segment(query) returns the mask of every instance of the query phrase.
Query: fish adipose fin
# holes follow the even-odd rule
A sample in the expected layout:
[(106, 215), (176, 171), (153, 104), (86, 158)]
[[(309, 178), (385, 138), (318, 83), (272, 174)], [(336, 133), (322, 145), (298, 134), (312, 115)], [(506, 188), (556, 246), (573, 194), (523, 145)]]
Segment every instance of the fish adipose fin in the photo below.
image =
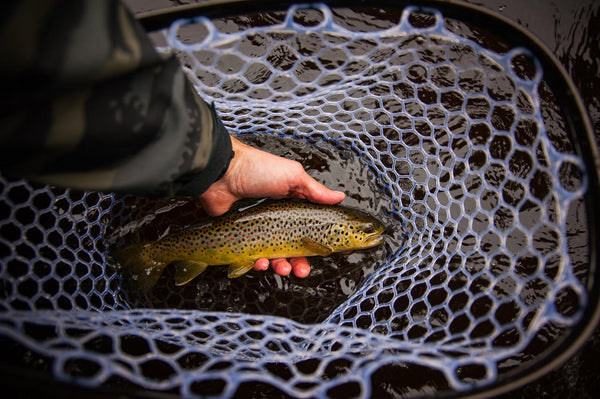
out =
[(173, 261), (172, 263), (175, 268), (175, 284), (179, 286), (186, 284), (192, 280), (200, 274), (205, 271), (208, 265), (202, 262), (193, 261), (189, 260)]
[(144, 293), (148, 292), (157, 282), (167, 265), (166, 263), (157, 261), (148, 255), (146, 248), (149, 244), (138, 243), (127, 246), (115, 252), (113, 256), (120, 266), (132, 274), (132, 279), (135, 280), (140, 291)]
[(244, 261), (246, 262), (235, 263), (231, 264), (228, 269), (228, 278), (236, 278), (241, 276), (245, 274), (254, 267), (254, 262), (250, 261)]
[(313, 252), (318, 255), (322, 256), (326, 256), (330, 255), (333, 251), (331, 247), (325, 244), (320, 243), (310, 238), (305, 237), (301, 239), (303, 247)]

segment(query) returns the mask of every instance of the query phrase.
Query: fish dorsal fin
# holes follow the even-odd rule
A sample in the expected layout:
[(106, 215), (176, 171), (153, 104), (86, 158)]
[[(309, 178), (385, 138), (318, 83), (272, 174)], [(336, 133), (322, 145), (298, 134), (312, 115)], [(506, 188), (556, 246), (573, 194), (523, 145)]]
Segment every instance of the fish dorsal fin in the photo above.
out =
[(326, 244), (321, 243), (309, 238), (306, 237), (302, 238), (302, 246), (318, 255), (322, 256), (326, 256), (330, 255), (333, 251), (331, 247)]
[(245, 274), (250, 270), (251, 270), (254, 265), (254, 262), (250, 261), (242, 261), (244, 262), (235, 263), (231, 264), (228, 269), (228, 278), (236, 278), (241, 276)]
[(180, 260), (172, 263), (175, 268), (175, 275), (174, 277), (176, 285), (180, 286), (186, 284), (192, 280), (197, 276), (206, 270), (208, 265), (204, 263), (190, 260)]

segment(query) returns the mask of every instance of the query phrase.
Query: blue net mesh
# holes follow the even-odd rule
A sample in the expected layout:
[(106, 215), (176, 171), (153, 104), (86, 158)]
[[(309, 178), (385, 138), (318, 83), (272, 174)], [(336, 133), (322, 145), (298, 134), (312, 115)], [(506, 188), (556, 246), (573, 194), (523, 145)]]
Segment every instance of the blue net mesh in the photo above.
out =
[[(138, 226), (127, 222), (132, 198), (35, 186), (25, 181), (1, 180), (0, 215), (1, 294), (0, 335), (38, 357), (16, 361), (52, 374), (56, 379), (86, 386), (140, 387), (186, 395), (231, 395), (256, 391), (297, 396), (373, 396), (385, 384), (402, 397), (436, 391), (465, 391), (497, 381), (504, 374), (540, 353), (540, 336), (557, 340), (579, 321), (588, 303), (585, 285), (590, 271), (585, 200), (589, 182), (585, 164), (577, 154), (538, 61), (524, 48), (512, 48), (432, 9), (409, 8), (374, 22), (370, 12), (314, 6), (250, 17), (180, 20), (156, 37), (159, 51), (177, 53), (202, 97), (213, 99), (229, 130), (240, 137), (266, 135), (350, 154), (372, 183), (373, 212), (396, 224), (393, 239), (360, 279), (344, 288), (347, 295), (315, 323), (299, 322), (279, 313), (239, 307), (191, 309), (146, 309), (148, 302), (138, 302), (127, 293), (107, 248)], [(193, 295), (217, 288), (200, 284)]]

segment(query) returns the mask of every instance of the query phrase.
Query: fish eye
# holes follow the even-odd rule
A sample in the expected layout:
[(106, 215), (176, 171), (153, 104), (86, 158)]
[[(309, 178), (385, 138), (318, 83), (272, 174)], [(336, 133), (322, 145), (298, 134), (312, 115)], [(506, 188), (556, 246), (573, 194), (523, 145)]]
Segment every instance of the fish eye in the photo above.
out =
[(373, 233), (375, 231), (374, 229), (374, 225), (371, 223), (369, 223), (364, 226), (363, 231), (364, 233), (369, 234)]

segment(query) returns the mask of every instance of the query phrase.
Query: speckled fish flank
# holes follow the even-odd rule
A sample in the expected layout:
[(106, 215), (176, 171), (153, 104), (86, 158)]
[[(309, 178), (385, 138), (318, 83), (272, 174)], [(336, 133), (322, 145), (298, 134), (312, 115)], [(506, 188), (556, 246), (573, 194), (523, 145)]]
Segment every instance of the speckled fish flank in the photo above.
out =
[(172, 264), (175, 268), (175, 282), (179, 285), (186, 284), (211, 265), (229, 265), (228, 274), (229, 278), (241, 276), (251, 269), (256, 259), (308, 256), (326, 256), (335, 252), (368, 248), (381, 244), (384, 227), (379, 221), (364, 212), (339, 206), (322, 205), (296, 200), (284, 200), (264, 203), (240, 212), (234, 212), (212, 219), (205, 223), (168, 236), (156, 242), (131, 245), (117, 252), (115, 258), (123, 268), (129, 270), (137, 281), (141, 290), (147, 291), (154, 285), (167, 265)]

